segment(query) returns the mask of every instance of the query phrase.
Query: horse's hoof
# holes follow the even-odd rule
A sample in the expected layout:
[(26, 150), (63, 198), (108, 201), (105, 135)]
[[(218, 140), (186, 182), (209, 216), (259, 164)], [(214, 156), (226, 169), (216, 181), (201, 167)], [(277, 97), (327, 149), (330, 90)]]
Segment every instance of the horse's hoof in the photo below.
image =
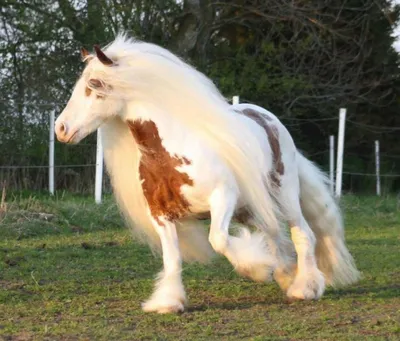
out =
[(160, 314), (175, 313), (183, 312), (184, 310), (184, 299), (180, 300), (181, 299), (164, 299), (160, 300), (150, 299), (150, 300), (143, 303), (142, 304), (142, 310), (146, 312), (155, 312)]
[(323, 294), (325, 289), (325, 281), (323, 275), (318, 269), (314, 274), (310, 273), (307, 277), (297, 277), (293, 283), (289, 288), (287, 292), (287, 295), (290, 300), (316, 300), (320, 298)]

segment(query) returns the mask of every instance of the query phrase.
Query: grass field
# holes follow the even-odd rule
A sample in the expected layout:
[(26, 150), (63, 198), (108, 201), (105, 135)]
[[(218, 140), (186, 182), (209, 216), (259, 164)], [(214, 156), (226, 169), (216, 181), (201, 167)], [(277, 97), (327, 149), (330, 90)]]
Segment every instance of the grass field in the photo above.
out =
[(260, 284), (241, 278), (235, 274), (227, 260), (217, 257), (210, 266), (186, 265), (183, 274), (190, 305), (181, 315), (159, 315), (142, 313), (139, 304), (151, 294), (154, 275), (162, 268), (161, 260), (153, 256), (149, 250), (133, 241), (111, 199), (98, 206), (91, 199), (58, 197), (53, 199), (15, 196), (9, 199), (7, 208), (0, 218), (0, 340), (280, 340), (400, 340), (400, 208), (395, 199), (386, 199), (346, 197), (342, 203), (346, 212), (347, 236), (348, 244), (364, 277), (358, 284), (338, 291), (328, 290), (323, 298), (316, 302), (288, 302), (275, 283)]

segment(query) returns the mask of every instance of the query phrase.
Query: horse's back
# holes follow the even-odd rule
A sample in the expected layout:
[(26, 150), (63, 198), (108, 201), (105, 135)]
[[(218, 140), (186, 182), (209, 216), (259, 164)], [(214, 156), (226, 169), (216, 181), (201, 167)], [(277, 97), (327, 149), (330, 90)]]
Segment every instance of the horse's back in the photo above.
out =
[[(248, 121), (249, 120), (253, 121), (253, 124), (261, 127), (265, 138), (259, 141), (264, 145), (264, 149), (266, 153), (272, 153), (268, 156), (274, 158), (274, 153), (279, 155), (283, 164), (286, 168), (291, 167), (292, 169), (296, 159), (297, 149), (291, 135), (287, 129), (282, 123), (276, 115), (261, 107), (256, 105), (243, 103), (234, 105), (232, 107), (236, 112), (240, 113), (241, 119)], [(276, 154), (275, 158), (279, 156)]]

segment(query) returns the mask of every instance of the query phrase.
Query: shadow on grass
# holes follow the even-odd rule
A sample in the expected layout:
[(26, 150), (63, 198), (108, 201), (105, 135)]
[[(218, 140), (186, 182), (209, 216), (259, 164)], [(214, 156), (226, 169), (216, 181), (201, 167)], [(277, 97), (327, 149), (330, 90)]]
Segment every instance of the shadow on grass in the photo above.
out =
[(370, 285), (372, 286), (354, 286), (334, 291), (330, 291), (328, 296), (333, 299), (354, 297), (355, 298), (360, 298), (360, 296), (386, 299), (391, 298), (395, 298), (399, 297), (400, 285), (396, 284), (391, 285), (377, 286)]
[(356, 238), (358, 239), (354, 239), (349, 242), (352, 246), (363, 246), (361, 247), (368, 246), (397, 246), (399, 245), (399, 241), (395, 239), (391, 238), (382, 238), (364, 239)]
[(266, 295), (262, 300), (258, 297), (246, 297), (244, 302), (243, 297), (240, 301), (234, 300), (227, 302), (220, 302), (216, 299), (212, 299), (206, 303), (202, 304), (191, 304), (187, 307), (186, 311), (190, 313), (195, 312), (200, 312), (214, 310), (224, 310), (228, 311), (243, 310), (247, 310), (256, 306), (268, 307), (269, 306), (278, 304), (284, 306), (290, 306), (293, 302), (288, 301), (285, 297), (283, 291), (280, 295)]
[[(240, 301), (234, 300), (227, 302), (219, 302), (217, 298), (213, 298), (202, 304), (192, 304), (187, 308), (187, 312), (199, 312), (213, 310), (246, 310), (255, 306), (260, 306), (267, 307), (271, 305), (280, 305), (284, 309), (292, 307), (299, 307), (304, 305), (317, 304), (322, 303), (326, 300), (347, 299), (347, 300), (353, 298), (358, 300), (361, 296), (367, 298), (375, 298), (386, 299), (397, 298), (400, 290), (400, 285), (395, 285), (369, 287), (349, 287), (348, 289), (336, 290), (333, 293), (330, 289), (319, 301), (314, 301), (290, 300), (286, 297), (284, 292), (277, 290), (277, 293), (271, 293), (263, 298), (257, 297), (249, 297), (241, 298)], [(357, 305), (355, 301), (355, 307)]]

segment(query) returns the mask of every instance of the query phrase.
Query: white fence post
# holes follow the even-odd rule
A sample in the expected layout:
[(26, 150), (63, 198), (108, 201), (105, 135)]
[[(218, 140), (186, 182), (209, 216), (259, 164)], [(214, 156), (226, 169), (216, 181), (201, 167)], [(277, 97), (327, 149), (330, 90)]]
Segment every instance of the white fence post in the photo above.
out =
[(102, 190), (103, 168), (103, 148), (101, 138), (101, 130), (100, 127), (97, 131), (97, 137), (96, 158), (96, 167), (95, 188), (95, 203), (100, 204), (102, 200)]
[(232, 100), (232, 104), (235, 105), (235, 104), (239, 104), (239, 96), (233, 96)]
[(331, 135), (329, 139), (330, 143), (329, 145), (330, 149), (329, 159), (330, 171), (330, 189), (332, 194), (334, 194), (334, 153), (334, 143), (335, 138), (334, 135)]
[(375, 154), (376, 172), (376, 192), (377, 196), (379, 196), (381, 195), (381, 191), (380, 172), (380, 149), (379, 142), (377, 139), (375, 142)]
[(345, 107), (340, 109), (339, 122), (338, 142), (337, 151), (337, 156), (336, 179), (336, 197), (340, 197), (341, 196), (342, 186), (342, 181), (343, 163), (344, 141), (345, 131), (346, 111)]
[(49, 142), (49, 168), (48, 172), (49, 180), (49, 191), (51, 195), (54, 195), (54, 139), (55, 133), (54, 135), (55, 116), (54, 111), (50, 111)]

